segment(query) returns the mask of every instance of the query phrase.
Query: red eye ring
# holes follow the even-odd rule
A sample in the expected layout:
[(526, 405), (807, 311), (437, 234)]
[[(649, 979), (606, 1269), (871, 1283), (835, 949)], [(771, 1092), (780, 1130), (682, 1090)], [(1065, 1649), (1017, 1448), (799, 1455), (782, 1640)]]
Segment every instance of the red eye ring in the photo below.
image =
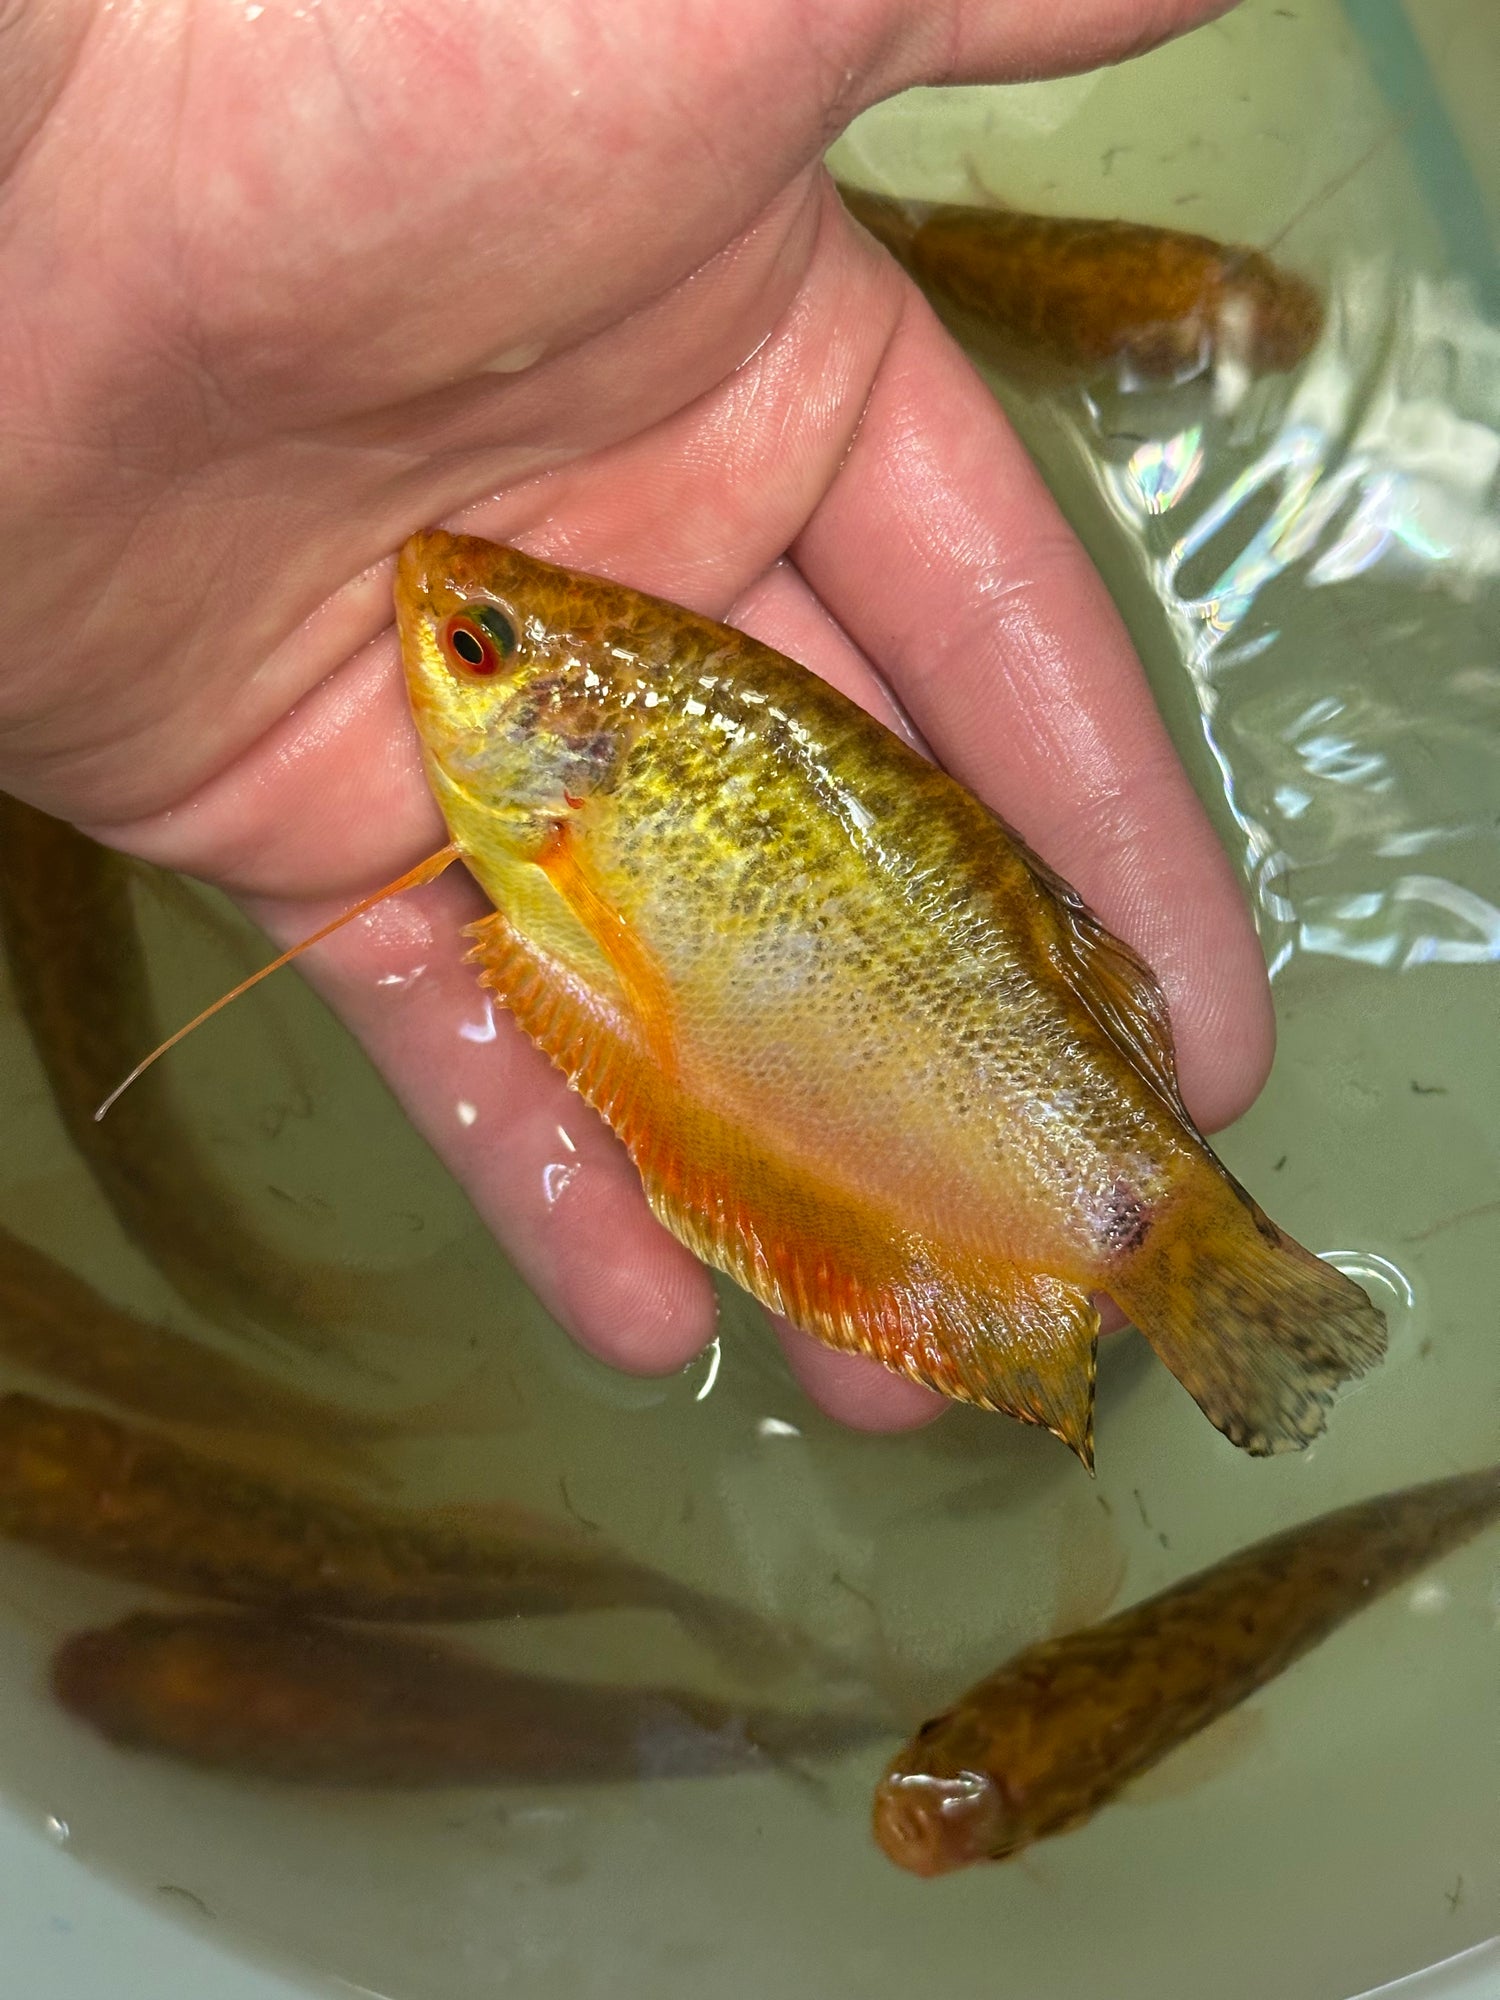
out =
[(482, 677), (493, 676), (517, 648), (516, 630), (511, 621), (497, 605), (466, 606), (451, 614), (442, 627), (440, 638), (443, 652), (450, 667), (461, 674)]
[(449, 618), (442, 632), (443, 649), (451, 665), (466, 673), (487, 676), (495, 673), (499, 665), (497, 649), (488, 634), (468, 614), (458, 613)]

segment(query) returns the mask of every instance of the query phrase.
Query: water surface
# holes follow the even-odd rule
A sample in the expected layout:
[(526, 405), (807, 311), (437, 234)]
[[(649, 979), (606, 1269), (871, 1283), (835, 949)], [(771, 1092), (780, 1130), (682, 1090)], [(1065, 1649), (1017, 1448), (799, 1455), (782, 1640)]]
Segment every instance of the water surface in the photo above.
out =
[[(633, 1554), (804, 1626), (919, 1714), (1061, 1618), (1099, 1615), (1286, 1524), (1367, 1493), (1492, 1460), (1500, 1440), (1500, 1139), (1500, 785), (1500, 334), (1484, 246), (1500, 213), (1500, 161), (1475, 78), (1495, 43), (1478, 7), (1420, 8), (1426, 95), (1370, 27), (1382, 9), (1257, 5), (1117, 73), (1005, 91), (916, 93), (863, 121), (840, 163), (897, 192), (1126, 215), (1267, 245), (1329, 288), (1329, 332), (1297, 377), (1142, 388), (1116, 381), (995, 383), (1123, 607), (1173, 731), (1247, 884), (1274, 977), (1281, 1046), (1268, 1091), (1221, 1145), (1229, 1165), (1293, 1232), (1367, 1281), (1391, 1316), (1391, 1357), (1303, 1457), (1251, 1463), (1217, 1437), (1132, 1335), (1106, 1351), (1095, 1485), (1051, 1439), (967, 1410), (907, 1439), (847, 1434), (802, 1402), (752, 1307), (727, 1293), (718, 1346), (669, 1382), (626, 1381), (576, 1354), (529, 1296), (355, 1050), (294, 978), (261, 990), (174, 1058), (182, 1113), (270, 1245), (379, 1276), (380, 1313), (328, 1358), (276, 1365), (301, 1387), (371, 1410), (461, 1402), (466, 1435), (419, 1427), (383, 1455), (388, 1489), (414, 1500), (515, 1500), (598, 1524)], [(144, 1594), (0, 1547), (0, 1787), (81, 1858), (247, 1949), (402, 2000), (785, 1993), (792, 2000), (895, 2000), (919, 1989), (1030, 2000), (1216, 1995), (1222, 2000), (1333, 2000), (1452, 1954), (1500, 1929), (1500, 1552), (1491, 1536), (1368, 1613), (1142, 1793), (1018, 1865), (922, 1884), (890, 1869), (866, 1832), (877, 1751), (693, 1782), (350, 1798), (234, 1783), (109, 1751), (52, 1710), (41, 1688), (47, 1650), (64, 1632), (137, 1606)], [(0, 1218), (127, 1304), (212, 1337), (122, 1238), (65, 1141), (14, 1014), (0, 1009)], [(586, 1679), (725, 1684), (720, 1665), (658, 1615), (633, 1612), (492, 1629), (496, 1656)], [(248, 933), (198, 890), (139, 895), (165, 1018), (179, 1018), (242, 971)]]

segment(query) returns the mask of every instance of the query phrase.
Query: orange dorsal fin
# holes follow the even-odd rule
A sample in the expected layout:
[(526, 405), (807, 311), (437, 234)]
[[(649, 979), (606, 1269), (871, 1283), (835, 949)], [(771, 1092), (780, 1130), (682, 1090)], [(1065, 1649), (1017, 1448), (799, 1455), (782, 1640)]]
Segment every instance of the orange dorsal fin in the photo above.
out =
[(460, 849), (451, 842), (407, 872), (365, 897), (228, 991), (151, 1051), (115, 1088), (93, 1114), (96, 1122), (102, 1119), (129, 1086), (170, 1049), (236, 999), (310, 948), (390, 897), (435, 880), (459, 855)]
[(1173, 1034), (1165, 996), (1154, 973), (1127, 944), (1112, 934), (1076, 891), (1001, 821), (1029, 870), (1060, 905), (1063, 920), (1055, 939), (1076, 996), (1180, 1118), (1192, 1124), (1179, 1092)]
[(1075, 991), (1083, 1004), (1180, 1118), (1190, 1123), (1178, 1086), (1173, 1034), (1165, 997), (1153, 973), (1128, 946), (1111, 934), (1091, 910), (1075, 900), (1067, 909), (1066, 947), (1075, 973)]

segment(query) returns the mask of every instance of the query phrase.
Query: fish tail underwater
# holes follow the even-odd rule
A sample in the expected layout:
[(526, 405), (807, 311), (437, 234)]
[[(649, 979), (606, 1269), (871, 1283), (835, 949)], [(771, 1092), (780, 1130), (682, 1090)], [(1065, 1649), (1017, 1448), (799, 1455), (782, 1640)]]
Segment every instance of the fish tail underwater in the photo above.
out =
[(1204, 1166), (1190, 1199), (1173, 1206), (1153, 1225), (1110, 1292), (1215, 1426), (1252, 1456), (1300, 1449), (1320, 1433), (1339, 1385), (1374, 1368), (1386, 1352), (1384, 1318), (1357, 1284), (1282, 1233), (1227, 1175)]

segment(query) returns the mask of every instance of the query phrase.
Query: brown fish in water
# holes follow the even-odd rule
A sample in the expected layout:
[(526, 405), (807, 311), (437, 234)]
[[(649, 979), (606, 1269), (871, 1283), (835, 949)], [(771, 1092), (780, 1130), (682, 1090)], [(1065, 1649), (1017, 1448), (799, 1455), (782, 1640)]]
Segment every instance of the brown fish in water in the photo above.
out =
[(1225, 245), (1204, 236), (1124, 221), (1040, 216), (1007, 209), (901, 200), (839, 184), (839, 194), (852, 214), (894, 254), (925, 290), (976, 324), (1074, 369), (1093, 369), (1121, 360), (1145, 377), (1172, 378), (1194, 372), (1218, 356), (1240, 362), (1256, 374), (1291, 370), (1309, 354), (1323, 328), (1324, 310), (1315, 288), (1253, 248)]
[(1180, 1103), (1166, 1003), (1151, 973), (988, 808), (817, 676), (747, 636), (675, 606), (471, 537), (429, 531), (405, 545), (395, 596), (409, 691), (431, 782), (456, 846), (497, 910), (471, 929), (482, 979), (626, 1144), (657, 1214), (691, 1248), (806, 1330), (961, 1399), (1047, 1426), (1090, 1459), (1098, 1291), (1117, 1299), (1219, 1429), (1252, 1453), (1298, 1448), (1321, 1430), (1335, 1386), (1379, 1360), (1384, 1322), (1357, 1285), (1282, 1234), (1214, 1158)]
[(366, 1316), (373, 1294), (359, 1293), (347, 1272), (303, 1265), (275, 1251), (245, 1225), (222, 1180), (180, 1118), (165, 1075), (147, 1075), (100, 1121), (93, 1114), (107, 1094), (158, 1036), (149, 971), (133, 908), (131, 883), (153, 872), (10, 796), (0, 793), (0, 925), (16, 997), (66, 1131), (123, 1228), (187, 1302), (216, 1324), (251, 1337), (272, 1334), (294, 1347), (321, 1351), (331, 1345), (326, 1322)]
[(847, 1713), (811, 1714), (753, 1710), (684, 1690), (597, 1686), (529, 1675), (425, 1639), (305, 1622), (216, 1614), (141, 1614), (67, 1639), (54, 1657), (51, 1686), (62, 1705), (117, 1744), (257, 1777), (327, 1785), (414, 1786), (607, 1781), (710, 1774), (754, 1768), (785, 1756), (825, 1755), (880, 1733), (881, 1725)]
[(160, 1422), (222, 1431), (291, 1438), (327, 1457), (329, 1449), (365, 1474), (373, 1469), (363, 1455), (350, 1459), (349, 1449), (412, 1433), (425, 1420), (442, 1429), (446, 1410), (415, 1410), (388, 1417), (359, 1415), (335, 1403), (298, 1392), (194, 1338), (117, 1307), (65, 1266), (0, 1226), (0, 1352), (24, 1366)]
[(1490, 1468), (1365, 1500), (1262, 1541), (1098, 1625), (1028, 1648), (920, 1729), (890, 1765), (876, 1792), (873, 1831), (889, 1858), (920, 1876), (938, 1875), (982, 1859), (1004, 1859), (1038, 1839), (1077, 1827), (1167, 1753), (1272, 1680), (1352, 1615), (1500, 1517), (1500, 1469)]
[(517, 1508), (507, 1531), (461, 1521), (441, 1510), (379, 1509), (296, 1488), (229, 1466), (103, 1415), (14, 1392), (0, 1396), (0, 1532), (87, 1568), (124, 1576), (156, 1588), (304, 1613), (374, 1620), (458, 1621), (612, 1608), (659, 1608), (737, 1659), (768, 1647), (769, 1630), (750, 1613), (628, 1560), (599, 1542)]

